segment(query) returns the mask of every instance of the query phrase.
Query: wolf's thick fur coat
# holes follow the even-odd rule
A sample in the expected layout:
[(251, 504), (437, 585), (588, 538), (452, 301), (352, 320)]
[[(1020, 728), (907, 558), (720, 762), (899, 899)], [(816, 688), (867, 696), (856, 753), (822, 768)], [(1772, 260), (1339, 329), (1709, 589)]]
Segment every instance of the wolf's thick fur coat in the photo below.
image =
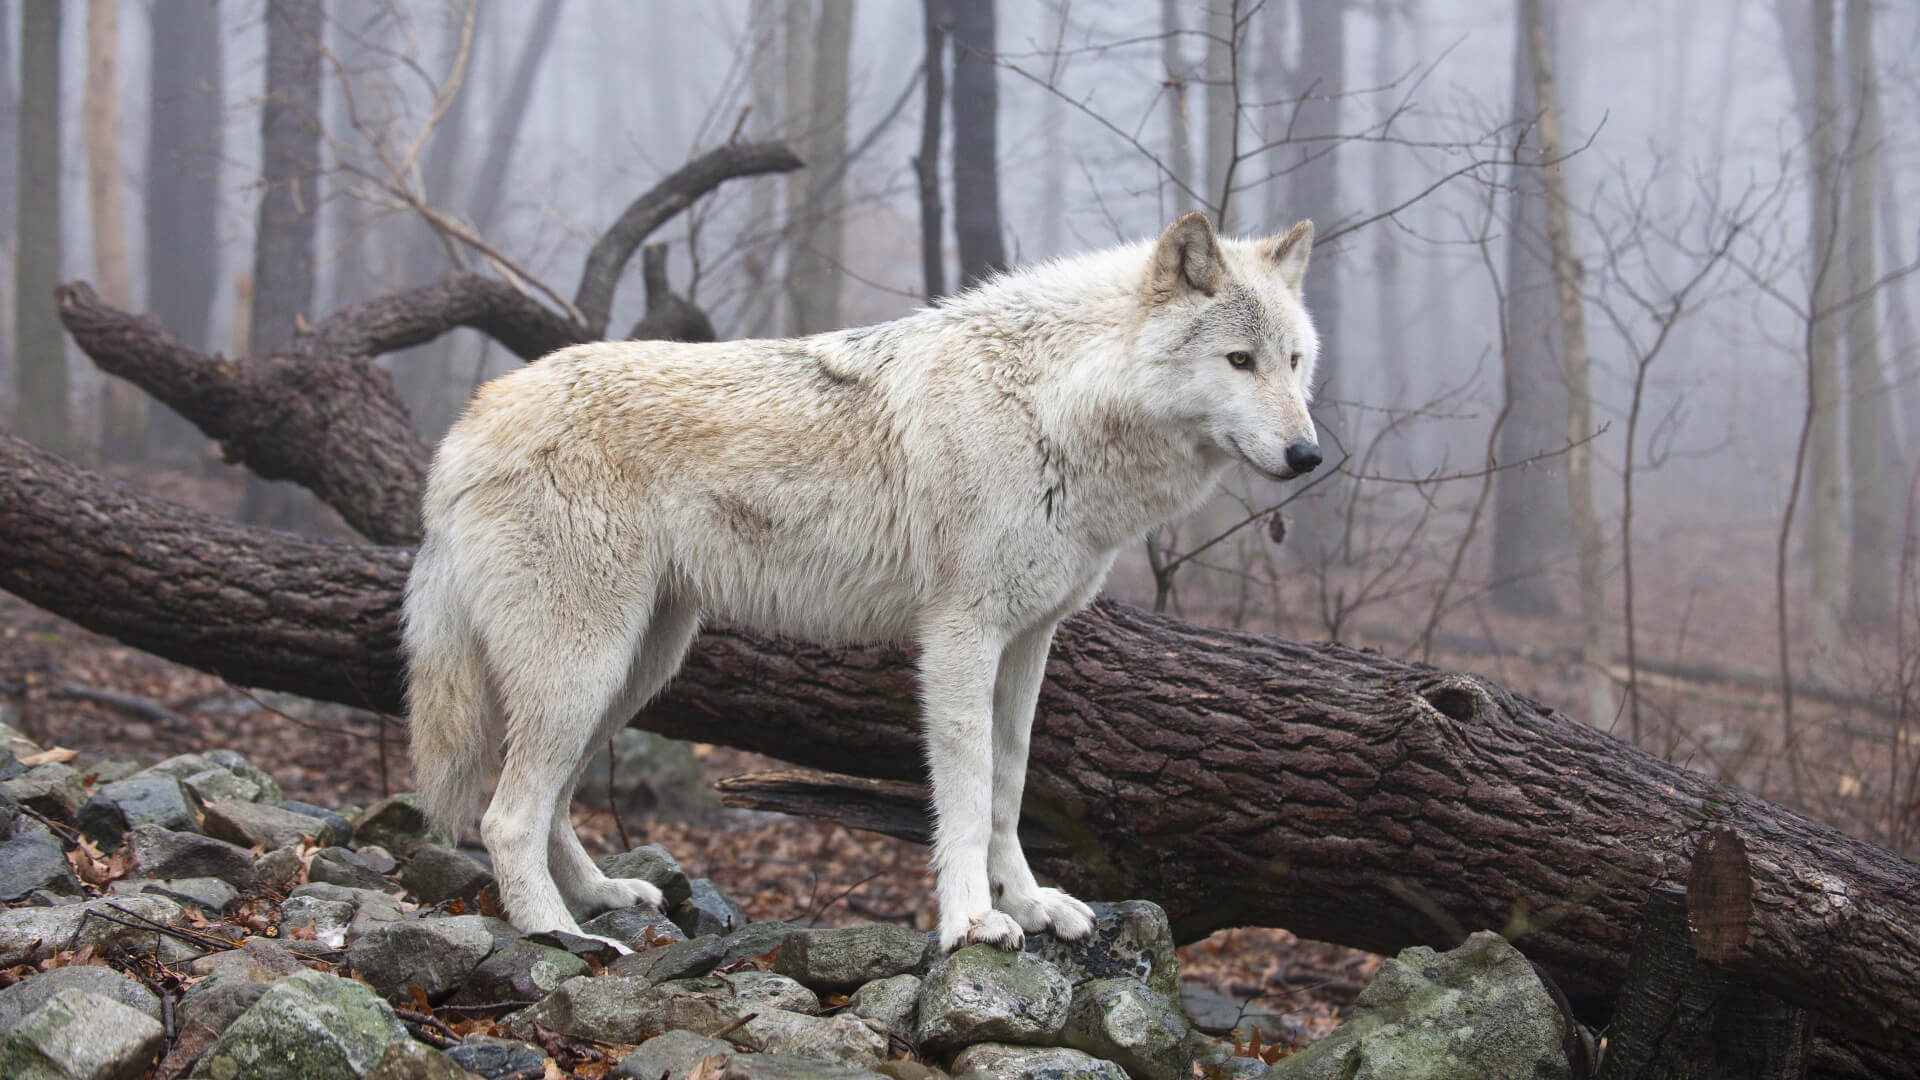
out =
[(976, 941), (1017, 948), (1025, 931), (1080, 937), (1092, 928), (1085, 904), (1035, 881), (1016, 837), (1033, 712), (1055, 624), (1094, 596), (1119, 550), (1198, 502), (1236, 460), (1283, 480), (1320, 460), (1307, 407), (1318, 344), (1299, 292), (1313, 238), (1310, 223), (1265, 240), (1218, 240), (1203, 215), (1189, 214), (1153, 241), (1027, 267), (895, 322), (796, 339), (702, 344), (607, 342), (567, 348), (484, 385), (436, 454), (424, 505), (425, 536), (407, 588), (406, 621), (414, 773), (429, 811), (457, 827), (469, 821), (490, 778), (499, 778), (481, 827), (508, 914), (520, 929), (579, 931), (574, 913), (661, 900), (650, 883), (605, 877), (590, 861), (569, 823), (569, 799), (589, 754), (661, 689), (680, 665), (703, 618), (825, 641), (917, 641), (936, 826), (934, 853), (943, 947)]

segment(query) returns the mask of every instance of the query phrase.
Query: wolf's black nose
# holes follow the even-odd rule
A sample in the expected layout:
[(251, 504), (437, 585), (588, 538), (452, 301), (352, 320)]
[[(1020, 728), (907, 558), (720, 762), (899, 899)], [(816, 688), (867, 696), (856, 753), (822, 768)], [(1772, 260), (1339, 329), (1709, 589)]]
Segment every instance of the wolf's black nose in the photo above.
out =
[(1297, 475), (1312, 472), (1323, 460), (1322, 455), (1317, 443), (1305, 440), (1296, 440), (1287, 447), (1285, 454), (1287, 464)]

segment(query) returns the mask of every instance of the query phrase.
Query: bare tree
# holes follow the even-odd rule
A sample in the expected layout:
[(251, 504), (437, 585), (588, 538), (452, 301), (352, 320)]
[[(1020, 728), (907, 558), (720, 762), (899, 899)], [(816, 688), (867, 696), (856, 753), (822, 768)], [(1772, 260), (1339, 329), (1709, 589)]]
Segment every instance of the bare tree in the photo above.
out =
[(849, 64), (853, 17), (853, 0), (818, 0), (818, 14), (811, 28), (811, 100), (801, 152), (804, 159), (819, 166), (806, 171), (802, 178), (804, 216), (797, 224), (789, 259), (788, 289), (793, 307), (795, 332), (813, 333), (838, 327), (845, 231), (844, 214), (845, 169), (824, 167), (845, 160), (848, 149)]
[(1183, 29), (1178, 0), (1161, 0), (1161, 54), (1166, 90), (1164, 106), (1167, 113), (1168, 167), (1176, 194), (1177, 204), (1173, 209), (1176, 213), (1195, 208), (1188, 205), (1185, 192), (1193, 189), (1193, 176), (1188, 91), (1192, 80), (1183, 45)]
[(1245, 25), (1240, 13), (1240, 0), (1209, 0), (1206, 10), (1204, 66), (1205, 95), (1204, 160), (1205, 190), (1221, 232), (1233, 231), (1232, 184), (1238, 157), (1237, 135), (1240, 116), (1239, 70), (1239, 37)]
[(995, 0), (950, 0), (952, 15), (953, 72), (951, 102), (953, 133), (954, 223), (963, 288), (1006, 266), (1001, 222), (997, 144), (997, 85)]
[(18, 394), (15, 425), (26, 437), (56, 452), (69, 452), (73, 444), (63, 337), (52, 296), (61, 272), (62, 252), (60, 196), (60, 35), (62, 0), (22, 0), (20, 97), (17, 154), (19, 173), (16, 220), (15, 351)]
[[(131, 272), (124, 211), (124, 186), (119, 151), (118, 126), (118, 0), (89, 0), (86, 21), (88, 62), (84, 106), (88, 168), (89, 205), (95, 269), (104, 296), (118, 297), (117, 303), (131, 304)], [(101, 455), (112, 460), (133, 460), (145, 455), (147, 396), (126, 382), (108, 377), (102, 385)]]
[(920, 146), (913, 162), (916, 173), (921, 225), (921, 257), (925, 294), (930, 302), (946, 293), (942, 195), (939, 169), (942, 143), (942, 117), (945, 107), (945, 61), (949, 19), (946, 0), (922, 0), (924, 56), (923, 111)]

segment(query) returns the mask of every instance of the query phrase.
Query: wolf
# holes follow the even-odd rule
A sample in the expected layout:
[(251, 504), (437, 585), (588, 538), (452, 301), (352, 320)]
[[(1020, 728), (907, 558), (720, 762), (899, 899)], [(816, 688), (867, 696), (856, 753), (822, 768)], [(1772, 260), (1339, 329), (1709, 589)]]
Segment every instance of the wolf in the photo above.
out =
[(480, 827), (507, 914), (520, 930), (580, 932), (574, 913), (662, 901), (653, 884), (604, 876), (573, 833), (568, 806), (589, 754), (659, 692), (680, 666), (702, 620), (719, 620), (827, 643), (917, 643), (925, 745), (936, 825), (932, 851), (943, 949), (981, 942), (1013, 950), (1041, 930), (1072, 940), (1091, 933), (1093, 912), (1073, 896), (1037, 883), (1017, 838), (1031, 727), (1055, 625), (1094, 597), (1120, 550), (1200, 501), (1227, 467), (1241, 461), (1273, 480), (1292, 479), (1322, 462), (1308, 402), (1320, 345), (1300, 289), (1314, 238), (1311, 221), (1264, 239), (1221, 239), (1203, 213), (1189, 213), (1152, 240), (1020, 269), (890, 323), (793, 339), (694, 344), (630, 341), (569, 346), (484, 385), (437, 450), (424, 499), (424, 534), (404, 599), (412, 764), (425, 807), (458, 832), (497, 775)]

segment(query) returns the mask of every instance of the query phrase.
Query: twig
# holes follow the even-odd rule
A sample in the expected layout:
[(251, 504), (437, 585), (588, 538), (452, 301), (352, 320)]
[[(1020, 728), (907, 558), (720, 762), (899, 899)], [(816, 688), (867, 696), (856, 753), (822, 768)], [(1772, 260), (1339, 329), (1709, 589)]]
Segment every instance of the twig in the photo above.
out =
[[(745, 1014), (713, 1033), (712, 1038), (717, 1039), (724, 1039), (759, 1016), (758, 1012)], [(750, 1050), (759, 1048), (750, 1046)]]
[(184, 716), (148, 699), (77, 684), (69, 684), (52, 692), (49, 696), (54, 698), (85, 701), (110, 707), (132, 715), (158, 723), (182, 734), (191, 730), (191, 724)]
[(607, 767), (607, 795), (609, 810), (614, 820), (623, 852), (633, 850), (633, 846), (624, 823), (623, 817), (620, 811), (614, 789), (615, 767), (615, 749), (613, 736), (609, 736), (607, 743), (608, 762)]
[(394, 1012), (397, 1017), (404, 1021), (430, 1029), (446, 1040), (442, 1045), (456, 1045), (463, 1042), (463, 1037), (433, 1015), (406, 1008), (395, 1007)]

